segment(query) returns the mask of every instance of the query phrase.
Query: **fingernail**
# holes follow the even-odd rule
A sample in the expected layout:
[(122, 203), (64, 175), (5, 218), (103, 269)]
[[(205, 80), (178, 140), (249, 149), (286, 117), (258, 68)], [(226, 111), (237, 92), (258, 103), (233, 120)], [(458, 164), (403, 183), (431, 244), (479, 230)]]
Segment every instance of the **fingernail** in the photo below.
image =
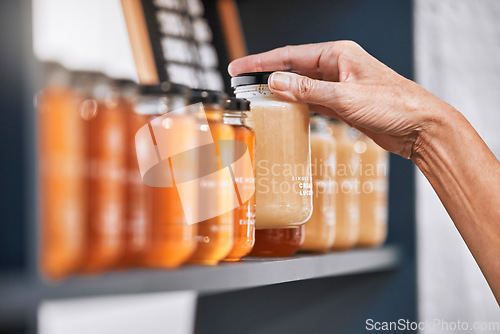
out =
[(233, 63), (230, 63), (227, 68), (228, 73), (231, 75), (232, 75), (232, 70), (231, 72), (232, 64)]
[(282, 72), (274, 72), (270, 77), (270, 87), (273, 89), (281, 91), (285, 91), (289, 90), (291, 83), (291, 79), (289, 75)]

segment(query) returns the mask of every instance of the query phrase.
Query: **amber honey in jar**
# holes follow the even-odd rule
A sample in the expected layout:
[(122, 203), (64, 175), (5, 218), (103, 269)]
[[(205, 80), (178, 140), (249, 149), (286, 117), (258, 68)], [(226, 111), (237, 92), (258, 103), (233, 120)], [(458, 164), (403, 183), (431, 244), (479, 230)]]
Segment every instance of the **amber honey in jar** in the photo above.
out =
[(356, 245), (359, 235), (359, 215), (360, 183), (359, 178), (360, 160), (359, 153), (356, 152), (355, 146), (358, 141), (359, 135), (357, 131), (336, 120), (332, 120), (329, 124), (335, 138), (337, 147), (336, 186), (336, 228), (334, 242), (332, 247), (336, 250), (343, 250), (351, 248)]
[(202, 90), (193, 90), (190, 97), (191, 109), (198, 115), (198, 123), (202, 132), (199, 138), (199, 176), (198, 181), (199, 191), (197, 217), (198, 215), (197, 232), (197, 249), (188, 262), (195, 264), (215, 265), (229, 254), (233, 246), (233, 210), (239, 206), (230, 166), (234, 159), (234, 140), (235, 132), (232, 125), (224, 124), (223, 118), (224, 108), (227, 98), (226, 93)]
[(335, 223), (336, 219), (335, 210), (335, 198), (336, 200), (335, 187), (336, 151), (336, 142), (328, 125), (327, 119), (319, 115), (313, 115), (311, 118), (311, 155), (312, 169), (313, 191), (313, 203), (314, 209), (310, 219), (304, 224), (305, 232), (305, 241), (301, 248), (302, 250), (311, 251), (325, 251), (331, 248), (333, 244), (335, 236)]
[(79, 113), (79, 106), (84, 97), (80, 92), (71, 87), (72, 75), (61, 67), (47, 65), (49, 73), (47, 85), (40, 93), (37, 100), (39, 173), (39, 194), (41, 237), (40, 263), (43, 274), (52, 279), (61, 279), (75, 271), (83, 258), (86, 215), (85, 179), (84, 175), (85, 157), (85, 124)]
[(286, 257), (291, 256), (297, 252), (304, 242), (305, 233), (304, 232), (304, 225), (296, 227), (277, 229), (260, 229), (256, 230), (255, 244), (249, 256), (262, 257)]
[(151, 225), (151, 203), (150, 192), (142, 180), (138, 164), (135, 145), (135, 136), (138, 130), (143, 126), (148, 123), (150, 116), (136, 113), (134, 108), (136, 103), (136, 98), (138, 91), (136, 83), (125, 81), (120, 81), (119, 86), (120, 90), (119, 103), (125, 112), (124, 116), (126, 119), (126, 163), (125, 180), (126, 184), (125, 195), (126, 206), (125, 211), (124, 251), (119, 266), (124, 267), (139, 265), (146, 251), (146, 244)]
[(360, 230), (359, 234), (358, 245), (364, 247), (372, 247), (380, 245), (385, 241), (387, 234), (387, 226), (388, 206), (387, 202), (388, 176), (388, 153), (367, 136), (363, 135), (356, 148), (360, 154), (361, 160), (361, 182), (360, 205)]
[(85, 109), (87, 152), (86, 156), (87, 178), (87, 192), (88, 210), (86, 254), (82, 270), (89, 273), (100, 272), (111, 268), (118, 264), (124, 251), (125, 221), (125, 193), (126, 185), (125, 181), (126, 161), (126, 111), (120, 103), (117, 88), (105, 77), (95, 75), (93, 81), (92, 96), (82, 102), (81, 108)]
[[(186, 107), (189, 89), (185, 87), (166, 82), (158, 85), (141, 86), (135, 109), (138, 118), (144, 117), (145, 121), (135, 135), (135, 149), (140, 172), (143, 182), (147, 185), (146, 192), (150, 213), (150, 222), (146, 230), (145, 249), (142, 264), (149, 267), (166, 268), (175, 268), (186, 262), (193, 253), (196, 247), (196, 233), (197, 225), (190, 223), (189, 218), (192, 212), (196, 210), (197, 200), (197, 186), (182, 181), (196, 179), (198, 164), (197, 155), (189, 153), (197, 146), (197, 135), (199, 131), (195, 118)], [(187, 198), (182, 194), (188, 194)]]
[(251, 110), (248, 114), (247, 123), (255, 132), (256, 138), (255, 156), (256, 168), (256, 229), (277, 229), (293, 227), (298, 227), (308, 220), (312, 212), (312, 192), (309, 129), (309, 110), (307, 104), (284, 101), (280, 99), (269, 90), (268, 81), (271, 72), (261, 72), (243, 74), (232, 78), (231, 82), (237, 98), (245, 98), (251, 102)]
[(235, 187), (238, 192), (238, 198), (240, 205), (233, 211), (234, 233), (233, 247), (225, 259), (225, 261), (237, 261), (249, 253), (254, 245), (255, 237), (255, 176), (254, 157), (255, 135), (253, 130), (246, 125), (247, 112), (250, 110), (250, 102), (244, 99), (230, 98), (226, 102), (224, 117), (224, 123), (232, 126), (235, 134), (235, 163), (232, 170), (234, 177)]

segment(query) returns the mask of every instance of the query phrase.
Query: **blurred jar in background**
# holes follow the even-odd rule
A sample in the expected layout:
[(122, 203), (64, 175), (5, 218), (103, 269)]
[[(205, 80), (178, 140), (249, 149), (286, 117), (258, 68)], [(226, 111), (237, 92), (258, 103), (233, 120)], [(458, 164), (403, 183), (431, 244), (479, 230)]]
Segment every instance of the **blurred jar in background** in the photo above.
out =
[(363, 134), (361, 139), (356, 145), (361, 157), (361, 183), (360, 206), (360, 229), (358, 245), (365, 247), (373, 247), (381, 244), (385, 241), (387, 234), (388, 202), (388, 152), (378, 146), (375, 142)]
[(81, 108), (85, 110), (84, 117), (87, 122), (87, 142), (88, 218), (86, 256), (83, 264), (82, 271), (90, 273), (100, 272), (116, 266), (124, 251), (125, 221), (125, 207), (126, 137), (126, 111), (120, 103), (117, 88), (112, 85), (111, 81), (103, 76), (95, 75), (93, 84), (92, 97), (82, 102)]
[(149, 122), (149, 115), (137, 114), (134, 109), (137, 98), (138, 88), (135, 83), (127, 81), (121, 81), (117, 83), (120, 90), (119, 104), (125, 112), (123, 117), (126, 117), (126, 172), (125, 179), (126, 185), (125, 198), (126, 206), (125, 210), (124, 252), (120, 261), (120, 267), (133, 266), (139, 264), (145, 254), (148, 235), (151, 227), (151, 195), (149, 190), (142, 180), (138, 164), (135, 145), (135, 136), (138, 130)]
[(264, 257), (287, 257), (296, 253), (300, 248), (304, 242), (305, 233), (304, 232), (304, 225), (303, 226), (280, 229), (258, 229), (255, 233), (255, 244), (249, 256)]
[(336, 142), (332, 135), (332, 130), (328, 127), (328, 123), (327, 119), (319, 115), (311, 116), (310, 122), (311, 126), (311, 155), (313, 190), (313, 205), (314, 209), (311, 218), (305, 223), (305, 241), (301, 248), (302, 250), (313, 251), (325, 251), (331, 248), (333, 244), (335, 236), (335, 179), (336, 157)]
[(53, 279), (60, 279), (74, 272), (80, 263), (84, 254), (84, 241), (86, 218), (85, 180), (84, 176), (85, 156), (85, 124), (79, 113), (79, 104), (85, 98), (71, 87), (71, 74), (59, 66), (48, 66), (48, 74), (46, 86), (39, 95), (37, 100), (38, 114), (38, 143), (40, 187), (39, 192), (41, 235), (41, 269), (46, 276)]
[[(233, 127), (223, 122), (224, 107), (227, 97), (224, 93), (211, 91), (193, 90), (190, 100), (192, 110), (197, 114), (200, 127), (204, 133), (199, 138), (206, 138), (201, 140), (200, 145), (205, 144), (200, 149), (200, 167), (198, 213), (199, 219), (197, 237), (197, 248), (189, 262), (195, 264), (214, 265), (225, 258), (231, 250), (233, 245), (233, 211), (239, 204), (236, 196), (234, 183), (228, 167), (234, 160), (234, 139), (235, 135)], [(211, 135), (209, 144), (207, 140), (209, 132)]]
[[(224, 114), (224, 123), (229, 124), (233, 127), (235, 135), (235, 160), (239, 158), (239, 153), (243, 153), (248, 152), (251, 164), (246, 164), (244, 160), (233, 167), (235, 186), (239, 193), (239, 200), (241, 205), (233, 211), (234, 231), (234, 237), (233, 246), (225, 261), (237, 261), (249, 253), (254, 245), (255, 237), (255, 175), (254, 156), (255, 136), (254, 132), (246, 123), (247, 113), (250, 109), (250, 102), (244, 99), (230, 98), (225, 106), (226, 110)], [(244, 202), (241, 198), (246, 193), (251, 198)], [(240, 145), (244, 142), (244, 148)]]
[[(147, 185), (151, 214), (151, 226), (147, 229), (146, 250), (143, 259), (143, 264), (150, 267), (165, 268), (175, 268), (186, 262), (196, 249), (197, 224), (189, 224), (186, 217), (194, 212), (197, 206), (197, 187), (193, 183), (181, 186), (182, 180), (192, 180), (196, 178), (198, 166), (198, 158), (194, 151), (184, 152), (186, 148), (193, 148), (197, 146), (197, 138), (199, 130), (195, 116), (189, 113), (186, 107), (189, 89), (185, 87), (166, 82), (159, 85), (142, 86), (135, 110), (138, 119), (144, 122), (136, 136), (137, 159), (140, 159), (139, 165), (144, 164), (149, 159), (153, 159), (155, 165), (144, 174), (143, 180)], [(188, 194), (189, 198), (185, 202), (181, 197), (181, 191)]]
[(351, 248), (355, 246), (358, 240), (359, 234), (359, 207), (360, 183), (359, 179), (360, 159), (359, 154), (355, 150), (355, 145), (359, 138), (359, 132), (336, 120), (333, 120), (328, 124), (333, 133), (337, 146), (336, 191), (336, 227), (334, 243), (332, 247), (336, 250), (343, 250)]

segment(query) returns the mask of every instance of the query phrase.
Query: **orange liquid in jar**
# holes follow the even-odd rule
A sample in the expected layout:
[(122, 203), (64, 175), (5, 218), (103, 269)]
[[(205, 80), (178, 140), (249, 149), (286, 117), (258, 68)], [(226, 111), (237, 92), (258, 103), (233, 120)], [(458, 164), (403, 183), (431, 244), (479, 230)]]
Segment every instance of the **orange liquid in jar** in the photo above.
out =
[[(176, 159), (174, 163), (171, 159), (163, 161), (162, 169), (164, 173), (172, 173), (174, 179), (174, 187), (148, 187), (151, 198), (151, 226), (146, 243), (147, 251), (143, 261), (146, 266), (162, 268), (175, 268), (186, 262), (194, 252), (197, 246), (196, 237), (198, 224), (188, 224), (185, 210), (191, 210), (195, 208), (188, 205), (183, 206), (176, 183), (183, 177), (180, 173), (192, 175), (196, 173), (198, 161), (195, 155), (184, 155), (182, 159)], [(160, 146), (184, 147), (188, 146), (195, 147), (197, 138), (196, 119), (188, 115), (175, 115), (169, 117), (171, 128), (176, 130), (170, 133), (170, 137), (156, 138), (154, 144)], [(195, 202), (197, 197), (197, 188), (193, 184), (188, 190)], [(150, 117), (151, 120), (158, 117)], [(175, 177), (180, 177), (177, 181)]]
[(84, 122), (79, 113), (78, 108), (81, 97), (67, 87), (61, 86), (52, 86), (45, 89), (41, 94), (38, 101), (38, 137), (40, 189), (41, 255), (40, 259), (42, 270), (47, 277), (54, 279), (60, 279), (74, 272), (80, 263), (84, 254), (84, 243), (86, 216), (86, 204), (84, 171), (85, 159)]
[(302, 250), (313, 251), (324, 251), (330, 249), (334, 242), (336, 229), (335, 223), (336, 219), (335, 214), (335, 201), (336, 197), (334, 184), (335, 178), (336, 152), (336, 144), (335, 140), (330, 133), (317, 133), (312, 130), (311, 137), (311, 156), (312, 170), (313, 190), (313, 212), (310, 219), (305, 223), (305, 241), (301, 248)]
[(150, 188), (152, 192), (152, 221), (151, 230), (148, 242), (148, 247), (147, 254), (144, 261), (147, 266), (163, 268), (175, 268), (187, 261), (194, 251), (196, 247), (196, 243), (195, 238), (197, 226), (185, 224), (184, 220), (185, 218), (183, 209), (179, 195), (176, 188), (172, 187), (166, 188)]
[(255, 233), (255, 244), (249, 256), (264, 257), (286, 257), (291, 256), (299, 250), (304, 241), (304, 225), (297, 227), (278, 229), (262, 229), (264, 230), (257, 229)]
[[(233, 247), (228, 255), (225, 259), (225, 261), (238, 261), (252, 250), (255, 240), (255, 193), (251, 198), (233, 211), (234, 229), (234, 234)], [(252, 163), (251, 170), (235, 171), (235, 175), (245, 175), (239, 178), (236, 178), (236, 189), (238, 189), (238, 185), (245, 188), (245, 184), (249, 182), (253, 183), (251, 186), (255, 187), (255, 179), (253, 176), (252, 180), (248, 180), (246, 176), (255, 175), (254, 160), (255, 135), (252, 129), (243, 125), (239, 126), (233, 126), (235, 136), (235, 140), (244, 142), (247, 146), (250, 157)], [(250, 166), (245, 165), (240, 168), (249, 168)]]
[(142, 180), (138, 164), (135, 145), (135, 136), (138, 130), (149, 121), (149, 115), (136, 114), (133, 109), (132, 101), (124, 101), (127, 105), (126, 118), (127, 116), (126, 168), (127, 172), (126, 177), (126, 209), (125, 220), (126, 224), (125, 233), (125, 252), (121, 261), (121, 266), (131, 266), (139, 264), (144, 256), (147, 246), (148, 238), (151, 227), (151, 192), (149, 188)]
[[(87, 121), (87, 163), (88, 171), (88, 221), (87, 232), (88, 240), (83, 270), (87, 272), (99, 272), (116, 266), (124, 253), (125, 223), (125, 192), (126, 152), (125, 148), (126, 138), (126, 112), (116, 100), (107, 98), (97, 101), (94, 114), (86, 113)], [(83, 107), (87, 108), (86, 104), (92, 104), (96, 101), (86, 100)]]
[(361, 155), (362, 172), (361, 177), (360, 212), (360, 231), (358, 245), (365, 247), (372, 247), (380, 245), (385, 241), (387, 234), (387, 214), (388, 208), (387, 199), (388, 153), (367, 137), (365, 135), (362, 142), (367, 145), (362, 147), (364, 151)]
[[(194, 264), (211, 265), (215, 265), (226, 257), (232, 249), (233, 243), (233, 211), (229, 211), (225, 213), (209, 219), (204, 220), (196, 224), (198, 228), (196, 239), (197, 239), (197, 247), (189, 262)], [(211, 134), (215, 143), (219, 140), (234, 140), (234, 131), (232, 126), (222, 123), (222, 110), (215, 109), (205, 106), (205, 114), (207, 119)], [(212, 191), (216, 191), (212, 197), (213, 203), (210, 204), (224, 207), (226, 203), (234, 201), (235, 191), (233, 182), (227, 185), (227, 180), (217, 180), (216, 188), (200, 189), (201, 192)], [(209, 157), (208, 159), (217, 159), (221, 162), (221, 152), (217, 151), (217, 157)]]
[(355, 150), (356, 139), (348, 133), (350, 130), (348, 126), (342, 123), (329, 123), (337, 144), (337, 158), (336, 179), (337, 183), (336, 196), (336, 229), (334, 242), (332, 248), (338, 250), (343, 250), (351, 248), (355, 246), (358, 240), (359, 234), (359, 186), (359, 155)]

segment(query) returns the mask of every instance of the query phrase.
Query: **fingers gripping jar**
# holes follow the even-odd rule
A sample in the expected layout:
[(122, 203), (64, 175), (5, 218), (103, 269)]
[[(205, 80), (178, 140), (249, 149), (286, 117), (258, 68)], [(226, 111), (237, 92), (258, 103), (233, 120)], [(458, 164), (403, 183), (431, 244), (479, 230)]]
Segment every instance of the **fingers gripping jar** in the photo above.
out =
[(312, 192), (309, 133), (309, 110), (307, 104), (283, 101), (276, 96), (270, 91), (267, 83), (271, 72), (246, 73), (232, 78), (231, 82), (237, 98), (245, 98), (251, 102), (251, 110), (248, 114), (247, 123), (255, 131), (256, 139), (255, 157), (256, 165), (256, 229), (270, 229), (298, 227), (308, 220), (312, 212)]

